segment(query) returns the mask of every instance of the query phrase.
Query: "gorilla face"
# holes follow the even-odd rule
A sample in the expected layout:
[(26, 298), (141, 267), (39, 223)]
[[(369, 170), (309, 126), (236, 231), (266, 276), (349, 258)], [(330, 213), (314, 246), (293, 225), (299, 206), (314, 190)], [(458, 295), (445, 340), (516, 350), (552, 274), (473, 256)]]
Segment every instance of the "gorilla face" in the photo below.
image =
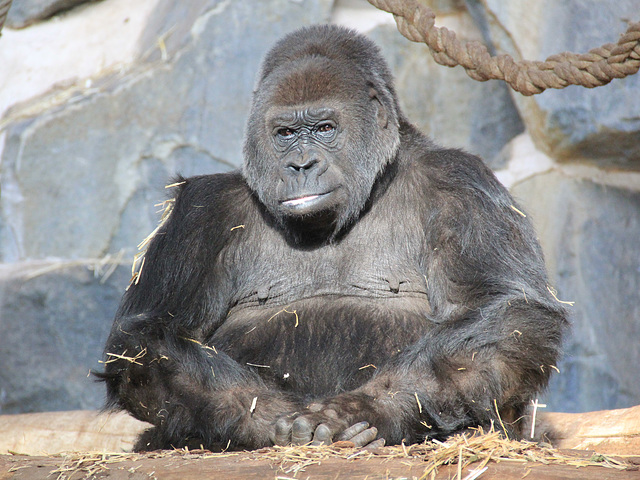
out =
[(336, 109), (324, 106), (300, 109), (294, 108), (289, 109), (285, 108), (275, 109), (266, 121), (268, 130), (271, 134), (274, 153), (278, 159), (276, 171), (277, 180), (273, 194), (279, 206), (279, 211), (282, 215), (292, 217), (304, 217), (330, 212), (337, 213), (348, 200), (348, 193), (345, 183), (344, 172), (339, 166), (346, 136), (339, 113)]
[[(345, 61), (345, 56), (334, 51), (323, 51), (319, 43), (311, 50), (297, 50), (298, 45), (288, 45), (286, 36), (267, 57), (256, 90), (246, 132), (244, 176), (259, 200), (285, 231), (299, 238), (312, 234), (329, 240), (359, 217), (369, 198), (377, 178), (394, 157), (399, 144), (397, 104), (390, 78), (379, 74), (379, 63), (385, 65), (374, 45), (366, 43), (370, 55), (360, 57), (355, 69), (352, 59)], [(347, 36), (351, 42), (359, 41), (359, 37)], [(344, 44), (346, 51), (352, 51), (353, 45)]]

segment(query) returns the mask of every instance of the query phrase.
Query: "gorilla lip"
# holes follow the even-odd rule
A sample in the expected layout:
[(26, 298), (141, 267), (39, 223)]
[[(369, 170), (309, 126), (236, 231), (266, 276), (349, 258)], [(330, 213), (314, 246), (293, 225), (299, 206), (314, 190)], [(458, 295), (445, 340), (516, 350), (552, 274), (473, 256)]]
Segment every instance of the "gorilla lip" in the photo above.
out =
[(297, 198), (284, 201), (282, 203), (287, 206), (299, 206), (317, 199), (318, 198), (325, 195), (326, 194), (317, 194), (315, 195), (311, 195)]

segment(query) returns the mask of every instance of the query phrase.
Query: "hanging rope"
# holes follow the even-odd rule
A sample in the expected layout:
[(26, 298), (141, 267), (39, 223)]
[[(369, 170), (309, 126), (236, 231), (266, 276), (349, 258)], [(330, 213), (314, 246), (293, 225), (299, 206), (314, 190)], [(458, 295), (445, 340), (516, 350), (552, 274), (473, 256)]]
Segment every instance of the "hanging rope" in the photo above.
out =
[(622, 78), (637, 73), (640, 68), (640, 22), (631, 24), (616, 44), (606, 44), (582, 54), (565, 52), (550, 56), (544, 61), (515, 60), (509, 55), (491, 56), (486, 47), (480, 43), (475, 41), (463, 43), (457, 39), (455, 33), (443, 27), (435, 27), (435, 14), (431, 9), (415, 0), (368, 0), (374, 7), (393, 14), (400, 33), (413, 42), (424, 43), (428, 46), (435, 61), (439, 64), (452, 67), (459, 65), (463, 66), (470, 77), (479, 81), (494, 79), (503, 80), (515, 90), (526, 96), (537, 94), (548, 88), (560, 89), (570, 85), (579, 85), (589, 88), (605, 85), (615, 78)]
[(1, 32), (3, 27), (8, 13), (9, 7), (11, 6), (12, 0), (0, 0), (0, 34)]

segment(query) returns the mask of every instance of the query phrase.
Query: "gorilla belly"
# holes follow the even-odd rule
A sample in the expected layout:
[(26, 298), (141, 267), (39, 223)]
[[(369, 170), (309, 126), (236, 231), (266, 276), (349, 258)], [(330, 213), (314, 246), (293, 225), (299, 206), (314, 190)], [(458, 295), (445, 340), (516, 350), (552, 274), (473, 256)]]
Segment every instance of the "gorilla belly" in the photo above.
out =
[(293, 302), (289, 305), (277, 307), (242, 309), (231, 313), (225, 322), (208, 343), (225, 352), (238, 362), (254, 370), (268, 383), (282, 390), (305, 395), (309, 400), (353, 389), (365, 382), (386, 362), (422, 336), (434, 324), (420, 311), (428, 311), (428, 306), (419, 298), (371, 298), (322, 296)]

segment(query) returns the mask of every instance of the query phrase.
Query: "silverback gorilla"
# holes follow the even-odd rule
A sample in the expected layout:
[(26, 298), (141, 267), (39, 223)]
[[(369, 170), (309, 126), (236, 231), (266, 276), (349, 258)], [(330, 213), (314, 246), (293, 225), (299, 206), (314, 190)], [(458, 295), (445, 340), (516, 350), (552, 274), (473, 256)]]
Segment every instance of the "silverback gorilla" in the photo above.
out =
[(529, 221), (481, 160), (461, 151), (437, 147), (408, 122), (400, 110), (389, 70), (376, 45), (357, 33), (336, 26), (316, 26), (297, 31), (281, 39), (267, 55), (260, 72), (247, 125), (242, 171), (180, 179), (174, 207), (149, 244), (142, 268), (122, 299), (105, 351), (105, 371), (99, 375), (107, 384), (109, 406), (128, 410), (135, 417), (154, 425), (138, 439), (137, 451), (186, 446), (256, 448), (277, 444), (327, 443), (347, 439), (360, 447), (441, 438), (477, 425), (510, 429), (536, 393), (545, 387), (559, 353), (567, 316), (548, 287), (542, 254)]

